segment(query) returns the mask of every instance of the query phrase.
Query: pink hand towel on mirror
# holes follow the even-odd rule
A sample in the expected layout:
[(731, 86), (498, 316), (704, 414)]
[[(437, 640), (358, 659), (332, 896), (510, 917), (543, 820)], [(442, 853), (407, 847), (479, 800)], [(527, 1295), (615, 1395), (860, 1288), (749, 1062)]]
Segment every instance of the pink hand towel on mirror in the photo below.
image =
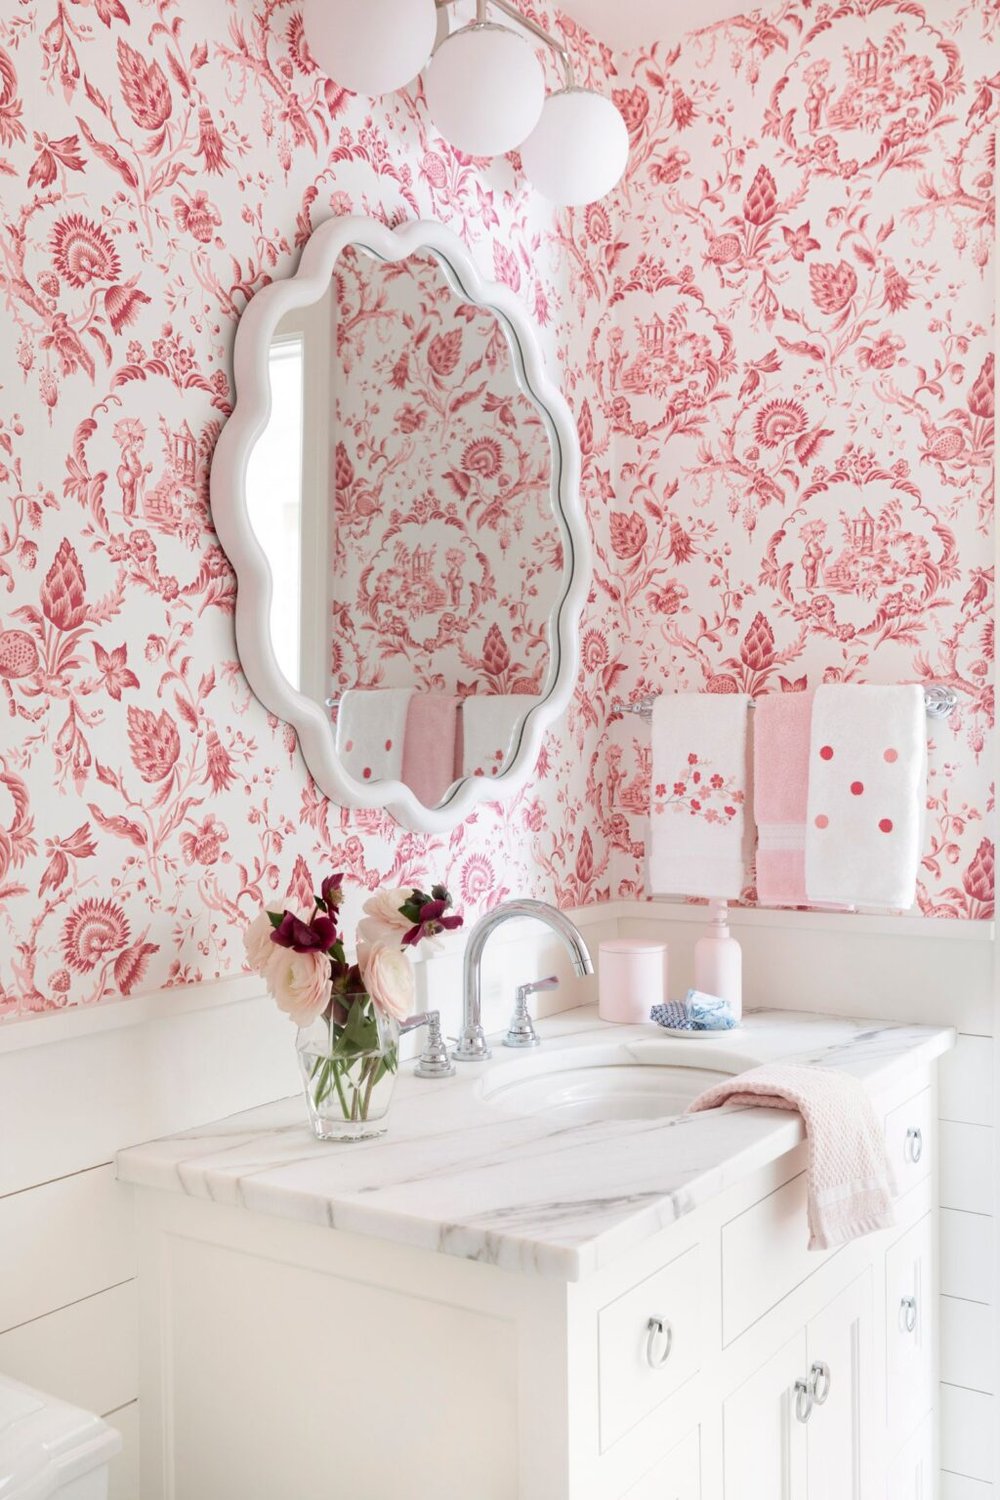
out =
[(841, 1071), (809, 1065), (779, 1062), (758, 1067), (705, 1090), (689, 1107), (689, 1113), (713, 1109), (729, 1103), (747, 1108), (759, 1107), (799, 1111), (804, 1121), (808, 1143), (808, 1204), (809, 1250), (824, 1251), (891, 1226), (895, 1222), (892, 1204), (894, 1190), (883, 1133), (868, 1092), (859, 1080)]
[(756, 864), (757, 899), (763, 904), (799, 906), (807, 903), (805, 876), (805, 850), (811, 718), (814, 692), (772, 693), (757, 700), (753, 716), (754, 742), (754, 794), (758, 841)]
[(458, 699), (454, 696), (417, 691), (409, 699), (405, 730), (401, 779), (425, 807), (437, 807), (455, 779), (455, 750), (458, 727)]

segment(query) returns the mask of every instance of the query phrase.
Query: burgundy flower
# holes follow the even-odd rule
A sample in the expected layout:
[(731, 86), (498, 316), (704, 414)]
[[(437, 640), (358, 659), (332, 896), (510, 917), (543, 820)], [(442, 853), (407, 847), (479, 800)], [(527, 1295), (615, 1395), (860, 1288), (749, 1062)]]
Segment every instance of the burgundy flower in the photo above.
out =
[(321, 912), (314, 915), (308, 923), (286, 910), (272, 932), (271, 940), (274, 944), (300, 953), (313, 952), (328, 952), (338, 940), (337, 924), (327, 915)]
[(338, 910), (343, 901), (343, 883), (345, 876), (342, 871), (324, 878), (321, 887), (321, 898), (328, 910)]
[(56, 267), (65, 280), (75, 287), (82, 288), (95, 279), (114, 281), (120, 276), (121, 266), (117, 253), (108, 235), (94, 222), (76, 212), (57, 221), (51, 233), (50, 242)]
[(843, 310), (857, 289), (857, 277), (852, 267), (842, 260), (835, 266), (828, 263), (814, 263), (809, 269), (809, 282), (814, 302), (821, 312), (831, 315)]
[(446, 915), (450, 904), (450, 899), (433, 899), (420, 905), (418, 919), (402, 938), (402, 946), (415, 946), (423, 938), (434, 936), (443, 931), (458, 930), (463, 924), (463, 918), (459, 915)]

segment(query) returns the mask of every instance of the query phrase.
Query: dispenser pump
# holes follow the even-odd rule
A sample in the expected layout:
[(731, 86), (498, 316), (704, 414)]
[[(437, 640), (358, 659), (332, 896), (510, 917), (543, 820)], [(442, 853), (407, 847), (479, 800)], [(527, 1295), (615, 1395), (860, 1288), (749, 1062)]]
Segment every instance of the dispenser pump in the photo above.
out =
[(707, 930), (695, 945), (695, 989), (726, 1000), (738, 1025), (742, 1017), (742, 954), (740, 944), (730, 934), (727, 903), (723, 901), (710, 902), (710, 922)]

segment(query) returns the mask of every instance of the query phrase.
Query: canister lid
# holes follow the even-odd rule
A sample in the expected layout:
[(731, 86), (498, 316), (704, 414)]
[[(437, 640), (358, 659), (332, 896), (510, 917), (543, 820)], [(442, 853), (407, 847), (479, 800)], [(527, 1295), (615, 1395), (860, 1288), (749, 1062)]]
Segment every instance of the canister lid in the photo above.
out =
[(599, 945), (599, 952), (626, 953), (663, 953), (667, 951), (667, 943), (657, 940), (634, 937), (626, 937), (601, 941)]

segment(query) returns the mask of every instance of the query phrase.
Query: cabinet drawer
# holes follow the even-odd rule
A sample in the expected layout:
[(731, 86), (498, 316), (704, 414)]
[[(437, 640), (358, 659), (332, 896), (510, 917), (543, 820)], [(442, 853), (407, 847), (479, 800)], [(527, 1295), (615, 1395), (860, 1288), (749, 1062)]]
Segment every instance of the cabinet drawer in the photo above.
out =
[(837, 1252), (808, 1251), (807, 1178), (803, 1172), (729, 1222), (722, 1229), (723, 1341), (727, 1346)]
[[(599, 1311), (598, 1324), (599, 1392), (601, 1451), (607, 1449), (697, 1372), (700, 1362), (702, 1279), (702, 1251), (697, 1245)], [(662, 1333), (651, 1326), (658, 1319)]]
[(890, 1452), (909, 1435), (930, 1409), (933, 1397), (935, 1297), (932, 1268), (933, 1246), (933, 1219), (927, 1214), (887, 1251), (885, 1261), (886, 1289), (886, 1418)]
[(701, 1500), (700, 1433), (695, 1431), (635, 1485), (627, 1491), (621, 1500)]
[(885, 1134), (888, 1158), (900, 1197), (931, 1173), (935, 1144), (935, 1122), (932, 1116), (932, 1093), (928, 1087), (889, 1113), (885, 1119)]

